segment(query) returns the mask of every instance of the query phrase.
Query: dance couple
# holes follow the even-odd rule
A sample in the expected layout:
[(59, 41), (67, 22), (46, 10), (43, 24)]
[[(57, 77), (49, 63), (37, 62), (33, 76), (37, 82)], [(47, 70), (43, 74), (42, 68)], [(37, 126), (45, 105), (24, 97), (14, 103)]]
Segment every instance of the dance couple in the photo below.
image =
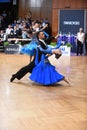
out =
[[(49, 48), (45, 41), (45, 36), (43, 31), (39, 31), (38, 33), (37, 31), (37, 35), (38, 43), (33, 43), (32, 41), (33, 51), (34, 57), (32, 61), (27, 65), (20, 69), (17, 73), (13, 74), (10, 80), (10, 82), (13, 82), (16, 77), (19, 80), (25, 76), (28, 72), (32, 74), (29, 77), (31, 80), (39, 84), (47, 86), (50, 85), (52, 85), (58, 82), (63, 81), (64, 81), (69, 84), (69, 83), (66, 79), (64, 75), (61, 74), (56, 71), (55, 66), (52, 65), (49, 60), (48, 57), (54, 54), (55, 54), (56, 59), (57, 58), (59, 58), (62, 54), (59, 48), (60, 46), (60, 40), (57, 45), (53, 48), (50, 46)], [(29, 53), (29, 55), (32, 51), (31, 50), (32, 50), (31, 48)], [(36, 45), (34, 47), (33, 45), (35, 45)]]

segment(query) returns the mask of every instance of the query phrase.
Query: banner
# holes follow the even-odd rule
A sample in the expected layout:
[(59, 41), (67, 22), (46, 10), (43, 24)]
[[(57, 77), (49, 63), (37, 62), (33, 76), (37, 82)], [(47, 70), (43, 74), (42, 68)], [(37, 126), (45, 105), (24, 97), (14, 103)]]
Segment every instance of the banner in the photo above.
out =
[(19, 54), (20, 52), (21, 45), (17, 44), (8, 44), (10, 45), (6, 46), (4, 52), (7, 54)]
[(79, 28), (83, 28), (84, 31), (84, 10), (60, 10), (59, 19), (59, 32), (61, 32), (63, 34), (68, 34), (70, 32), (72, 34), (77, 34), (77, 33), (79, 30)]

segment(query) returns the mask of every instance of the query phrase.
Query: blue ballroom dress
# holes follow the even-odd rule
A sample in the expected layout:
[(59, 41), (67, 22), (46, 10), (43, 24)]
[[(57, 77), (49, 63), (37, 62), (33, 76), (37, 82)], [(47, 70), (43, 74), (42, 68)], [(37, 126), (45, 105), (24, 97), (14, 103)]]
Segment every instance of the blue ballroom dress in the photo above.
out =
[(37, 62), (38, 50), (37, 48), (36, 55), (37, 55), (36, 58), (36, 66), (33, 70), (29, 78), (33, 81), (39, 84), (44, 85), (51, 85), (55, 84), (55, 83), (60, 81), (64, 79), (64, 76), (60, 74), (56, 71), (55, 66), (52, 65), (48, 59), (48, 55), (47, 57), (46, 54), (52, 54), (52, 48), (51, 48), (47, 50), (45, 50), (40, 47), (39, 50), (40, 48), (40, 52), (41, 50), (43, 54), (42, 55), (41, 60), (38, 64)]
[(34, 55), (34, 51), (37, 47), (37, 41), (36, 40), (32, 40), (29, 44), (23, 46), (20, 51), (21, 53), (26, 54), (32, 56)]

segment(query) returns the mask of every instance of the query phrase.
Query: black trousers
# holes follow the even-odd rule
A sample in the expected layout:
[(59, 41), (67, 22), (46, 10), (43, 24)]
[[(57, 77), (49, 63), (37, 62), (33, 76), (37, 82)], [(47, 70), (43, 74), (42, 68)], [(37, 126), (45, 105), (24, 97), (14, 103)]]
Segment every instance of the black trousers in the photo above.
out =
[(29, 71), (30, 74), (35, 66), (35, 64), (33, 60), (31, 63), (23, 67), (13, 75), (15, 75), (15, 79), (16, 78), (19, 80), (25, 76)]
[(78, 39), (77, 41), (77, 55), (80, 53), (81, 56), (83, 52), (83, 45)]

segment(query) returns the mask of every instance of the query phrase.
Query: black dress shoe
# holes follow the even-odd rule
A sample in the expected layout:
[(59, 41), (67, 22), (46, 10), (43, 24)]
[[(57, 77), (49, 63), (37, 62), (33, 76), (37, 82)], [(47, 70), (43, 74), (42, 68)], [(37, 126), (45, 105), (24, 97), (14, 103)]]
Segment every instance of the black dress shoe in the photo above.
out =
[(17, 77), (14, 75), (13, 74), (10, 80), (10, 82), (14, 82), (12, 81)]

